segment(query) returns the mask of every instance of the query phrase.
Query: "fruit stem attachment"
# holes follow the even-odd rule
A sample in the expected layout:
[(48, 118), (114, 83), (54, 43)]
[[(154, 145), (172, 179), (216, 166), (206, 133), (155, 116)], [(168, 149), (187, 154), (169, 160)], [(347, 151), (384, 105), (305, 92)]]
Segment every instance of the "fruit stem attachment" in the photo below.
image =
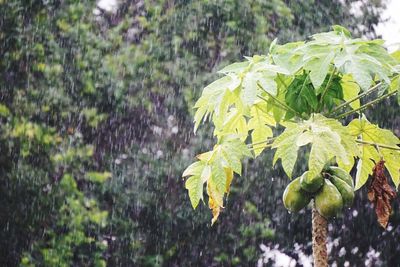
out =
[(315, 204), (313, 202), (312, 217), (312, 246), (314, 263), (314, 267), (328, 267), (327, 239), (327, 221), (324, 217), (320, 215), (316, 209)]

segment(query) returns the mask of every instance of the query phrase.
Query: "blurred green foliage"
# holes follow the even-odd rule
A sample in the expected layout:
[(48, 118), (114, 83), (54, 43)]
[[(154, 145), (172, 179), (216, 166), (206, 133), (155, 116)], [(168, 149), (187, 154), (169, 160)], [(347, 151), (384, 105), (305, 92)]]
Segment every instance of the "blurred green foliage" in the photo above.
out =
[[(380, 19), (381, 1), (375, 1), (363, 8), (360, 16), (352, 15), (348, 6), (352, 1), (270, 1), (216, 0), (202, 1), (180, 0), (121, 0), (115, 12), (96, 8), (96, 1), (80, 1), (0, 0), (0, 262), (2, 266), (245, 266), (255, 265), (260, 254), (259, 243), (279, 244), (289, 255), (294, 242), (309, 244), (307, 216), (291, 216), (282, 208), (281, 195), (287, 182), (280, 170), (265, 166), (263, 159), (248, 162), (243, 178), (235, 180), (227, 205), (230, 214), (222, 214), (217, 224), (210, 228), (203, 227), (210, 222), (207, 210), (203, 205), (195, 214), (190, 207), (180, 174), (196, 153), (211, 145), (210, 135), (202, 128), (195, 137), (192, 132), (192, 106), (203, 86), (213, 79), (214, 71), (229, 62), (250, 54), (265, 53), (271, 41), (277, 37), (283, 42), (328, 29), (331, 24), (341, 24), (359, 33), (373, 34), (372, 28)], [(366, 244), (358, 249), (363, 256), (369, 250)], [(356, 254), (352, 259), (355, 265), (364, 259)], [(265, 159), (272, 156), (266, 152)]]

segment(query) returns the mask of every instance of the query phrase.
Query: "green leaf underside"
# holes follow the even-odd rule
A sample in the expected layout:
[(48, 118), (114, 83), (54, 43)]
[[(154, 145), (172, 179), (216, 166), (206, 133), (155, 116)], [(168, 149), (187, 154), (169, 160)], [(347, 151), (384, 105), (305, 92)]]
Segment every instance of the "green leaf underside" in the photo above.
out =
[(333, 119), (326, 118), (319, 114), (314, 114), (309, 120), (298, 123), (292, 123), (288, 124), (284, 132), (278, 136), (272, 145), (272, 148), (277, 148), (274, 158), (273, 165), (280, 158), (284, 169), (287, 175), (291, 177), (297, 157), (297, 153), (300, 146), (311, 144), (310, 156), (308, 160), (308, 165), (310, 173), (315, 176), (321, 172), (324, 166), (331, 158), (336, 157), (336, 159), (346, 165), (351, 164), (352, 159), (355, 155), (354, 152), (350, 152), (346, 149), (356, 148), (356, 144), (354, 138), (346, 132), (346, 128), (337, 121)]

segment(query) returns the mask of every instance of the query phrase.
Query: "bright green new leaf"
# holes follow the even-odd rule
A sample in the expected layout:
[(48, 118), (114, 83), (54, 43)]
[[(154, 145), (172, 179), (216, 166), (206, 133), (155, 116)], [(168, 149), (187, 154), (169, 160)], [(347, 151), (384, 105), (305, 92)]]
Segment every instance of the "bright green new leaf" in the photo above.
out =
[(356, 152), (348, 151), (348, 149), (357, 149), (355, 141), (353, 137), (347, 133), (346, 128), (337, 121), (333, 119), (326, 118), (319, 114), (313, 114), (309, 120), (298, 123), (289, 123), (283, 133), (277, 137), (271, 148), (277, 148), (274, 158), (274, 163), (281, 158), (283, 168), (288, 176), (291, 177), (294, 166), (297, 159), (297, 152), (299, 147), (308, 144), (312, 144), (308, 163), (309, 170), (314, 176), (321, 172), (325, 164), (333, 157), (347, 165), (350, 164)]

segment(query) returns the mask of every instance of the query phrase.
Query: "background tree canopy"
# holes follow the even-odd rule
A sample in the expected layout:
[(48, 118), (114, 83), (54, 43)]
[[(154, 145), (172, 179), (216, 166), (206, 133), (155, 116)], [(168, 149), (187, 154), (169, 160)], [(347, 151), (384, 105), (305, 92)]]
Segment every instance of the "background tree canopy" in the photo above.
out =
[[(230, 198), (235, 198), (234, 203), (228, 201), (229, 214), (222, 213), (219, 222), (209, 229), (203, 226), (210, 223), (207, 209), (193, 213), (180, 174), (196, 153), (211, 147), (212, 139), (205, 128), (193, 136), (191, 107), (207, 83), (215, 78), (211, 73), (232, 61), (240, 60), (243, 56), (264, 53), (273, 39), (281, 43), (326, 30), (335, 23), (350, 28), (358, 36), (376, 37), (373, 28), (379, 21), (383, 3), (376, 0), (362, 5), (358, 16), (349, 12), (352, 1), (246, 1), (240, 0), (214, 1), (136, 1), (120, 0), (116, 11), (108, 11), (97, 7), (96, 1), (80, 1), (0, 0), (0, 262), (1, 266), (232, 266), (254, 266), (262, 252), (259, 247), (261, 243), (276, 247), (293, 258), (298, 258), (299, 249), (293, 249), (296, 242), (305, 254), (310, 254), (308, 216), (288, 215), (282, 204), (281, 195), (287, 183), (281, 169), (273, 169), (264, 163), (271, 155), (246, 163), (252, 166), (244, 171), (243, 178), (234, 180)], [(400, 214), (394, 213), (390, 230), (383, 232), (377, 227), (372, 209), (366, 201), (365, 192), (358, 192), (355, 208), (333, 222), (331, 256), (340, 267), (344, 264), (343, 254), (350, 265), (361, 266), (370, 256), (371, 249), (382, 253), (374, 266), (395, 266), (398, 246)], [(381, 127), (399, 129), (398, 107), (395, 102), (377, 107), (368, 117), (384, 118)], [(342, 252), (342, 244), (355, 249)]]

